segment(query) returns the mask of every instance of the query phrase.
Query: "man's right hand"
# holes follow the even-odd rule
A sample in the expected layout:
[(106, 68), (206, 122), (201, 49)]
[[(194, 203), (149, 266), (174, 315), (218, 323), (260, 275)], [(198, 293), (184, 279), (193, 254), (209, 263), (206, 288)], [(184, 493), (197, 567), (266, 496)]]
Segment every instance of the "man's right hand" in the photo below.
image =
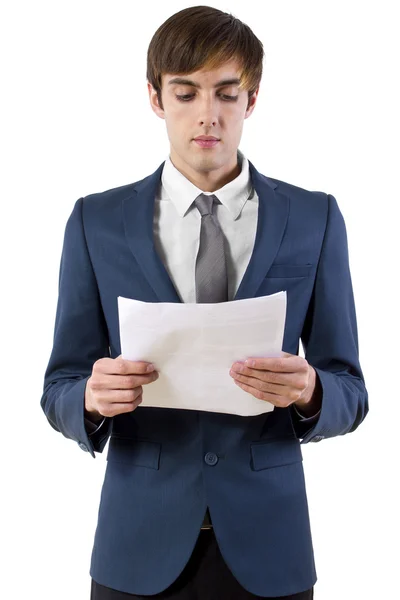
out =
[(142, 385), (148, 384), (158, 379), (158, 372), (154, 370), (148, 373), (146, 370), (150, 363), (141, 361), (131, 361), (122, 359), (121, 355), (114, 359), (108, 358), (102, 358), (95, 362), (92, 369), (92, 373), (87, 382), (85, 393), (85, 417), (94, 422), (99, 422), (105, 417), (111, 417), (120, 414), (134, 411), (142, 401)]

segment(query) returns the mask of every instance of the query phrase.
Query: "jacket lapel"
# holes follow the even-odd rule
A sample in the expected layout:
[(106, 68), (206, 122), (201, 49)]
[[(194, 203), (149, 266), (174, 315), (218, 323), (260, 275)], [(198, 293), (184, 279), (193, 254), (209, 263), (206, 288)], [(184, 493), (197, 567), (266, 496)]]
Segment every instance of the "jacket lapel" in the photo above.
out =
[[(123, 201), (123, 210), (125, 233), (128, 245), (154, 292), (154, 302), (182, 302), (161, 259), (156, 251), (153, 238), (153, 219), (155, 198), (159, 188), (164, 161), (153, 174), (140, 181), (134, 188), (134, 193)], [(254, 248), (248, 265), (242, 280), (235, 295), (234, 300), (254, 297), (275, 258), (281, 244), (289, 213), (289, 198), (277, 190), (277, 184), (257, 171), (249, 160), (250, 177), (259, 198), (258, 220)]]
[(256, 293), (274, 260), (282, 241), (289, 214), (289, 198), (277, 190), (277, 184), (257, 171), (253, 164), (249, 160), (249, 167), (251, 179), (259, 198), (258, 220), (254, 248), (247, 268), (234, 298), (236, 300), (255, 297)]

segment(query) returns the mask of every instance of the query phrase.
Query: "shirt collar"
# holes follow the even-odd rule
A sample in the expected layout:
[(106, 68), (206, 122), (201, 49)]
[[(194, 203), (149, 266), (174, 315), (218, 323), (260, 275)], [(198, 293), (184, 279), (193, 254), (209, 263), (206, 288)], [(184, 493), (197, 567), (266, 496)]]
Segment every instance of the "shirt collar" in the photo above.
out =
[(237, 153), (241, 171), (237, 177), (214, 192), (204, 192), (187, 179), (174, 165), (168, 155), (163, 168), (161, 179), (161, 200), (168, 199), (172, 201), (179, 215), (183, 218), (192, 204), (199, 194), (203, 193), (207, 195), (214, 194), (218, 199), (230, 212), (234, 221), (238, 218), (246, 202), (252, 194), (253, 189), (249, 169), (249, 165), (248, 160), (238, 148)]

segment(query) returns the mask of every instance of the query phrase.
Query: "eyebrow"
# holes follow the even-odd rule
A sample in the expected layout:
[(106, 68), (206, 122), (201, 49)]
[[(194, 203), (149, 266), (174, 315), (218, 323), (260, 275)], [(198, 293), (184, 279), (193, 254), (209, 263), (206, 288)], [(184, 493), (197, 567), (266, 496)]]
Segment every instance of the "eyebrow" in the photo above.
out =
[[(177, 77), (172, 79), (168, 83), (168, 85), (172, 84), (176, 84), (187, 85), (198, 88), (202, 88), (199, 84), (191, 80), (185, 78)], [(222, 87), (224, 86), (240, 84), (240, 79), (236, 78), (232, 78), (230, 79), (222, 80), (218, 82), (214, 85), (214, 88)]]

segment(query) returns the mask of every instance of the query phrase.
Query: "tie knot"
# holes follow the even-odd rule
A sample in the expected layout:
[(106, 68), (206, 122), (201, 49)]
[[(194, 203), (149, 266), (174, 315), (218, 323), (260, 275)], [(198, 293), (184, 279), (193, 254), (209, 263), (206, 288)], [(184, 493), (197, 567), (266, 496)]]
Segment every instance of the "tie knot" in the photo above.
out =
[(208, 214), (212, 214), (213, 210), (213, 202), (218, 200), (216, 196), (212, 195), (201, 194), (194, 200), (195, 204), (199, 211), (202, 217)]

